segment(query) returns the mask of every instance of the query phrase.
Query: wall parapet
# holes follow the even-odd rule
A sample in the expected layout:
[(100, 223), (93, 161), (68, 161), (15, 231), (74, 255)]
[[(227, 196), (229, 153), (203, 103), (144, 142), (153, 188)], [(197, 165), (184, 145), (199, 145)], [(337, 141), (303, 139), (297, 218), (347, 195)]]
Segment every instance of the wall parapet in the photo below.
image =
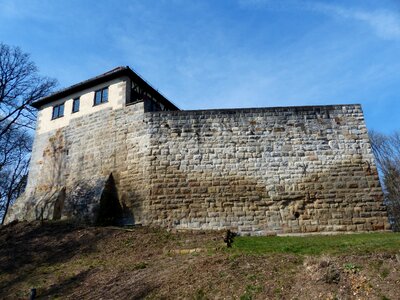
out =
[(335, 110), (349, 110), (353, 109), (358, 111), (362, 111), (362, 108), (360, 104), (336, 104), (334, 105), (315, 105), (303, 106), (265, 107), (243, 108), (232, 108), (214, 109), (192, 110), (167, 111), (147, 112), (146, 113), (156, 116), (160, 115), (184, 115), (188, 114), (199, 115), (205, 114), (209, 115), (218, 114), (239, 114), (273, 112), (279, 113), (286, 112), (298, 113), (299, 112), (315, 112)]

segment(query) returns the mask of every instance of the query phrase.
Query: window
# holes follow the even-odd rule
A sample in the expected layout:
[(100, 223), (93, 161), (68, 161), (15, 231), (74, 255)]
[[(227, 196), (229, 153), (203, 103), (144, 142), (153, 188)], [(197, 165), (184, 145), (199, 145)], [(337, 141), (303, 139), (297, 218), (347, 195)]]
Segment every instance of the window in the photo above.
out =
[(108, 87), (98, 90), (95, 92), (94, 105), (98, 105), (102, 103), (108, 102)]
[(78, 112), (79, 111), (80, 103), (80, 98), (77, 98), (73, 99), (73, 102), (72, 113)]
[(57, 105), (53, 107), (52, 119), (56, 119), (64, 116), (64, 103)]

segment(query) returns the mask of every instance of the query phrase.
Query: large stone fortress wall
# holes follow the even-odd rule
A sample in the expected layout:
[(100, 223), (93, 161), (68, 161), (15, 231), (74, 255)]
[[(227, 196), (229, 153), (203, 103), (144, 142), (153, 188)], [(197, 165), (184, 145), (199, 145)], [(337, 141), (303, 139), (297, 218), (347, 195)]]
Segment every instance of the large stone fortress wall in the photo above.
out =
[(273, 232), (358, 231), (384, 229), (387, 223), (381, 188), (379, 182), (360, 105), (330, 106), (198, 111), (157, 112), (145, 114), (149, 137), (149, 185), (150, 191), (148, 208), (149, 219), (158, 224), (167, 225), (172, 224), (181, 228), (210, 228), (233, 227), (242, 232), (262, 233)]
[(231, 228), (243, 233), (264, 234), (271, 232), (284, 233), (334, 231), (357, 231), (389, 229), (386, 212), (361, 108), (357, 105), (273, 108), (225, 110), (149, 112), (146, 101), (118, 108), (108, 108), (71, 119), (67, 126), (36, 134), (28, 187), (24, 197), (18, 200), (6, 219), (65, 218), (73, 217), (93, 221), (99, 209), (100, 197), (111, 177), (116, 190), (119, 203), (135, 222), (169, 227), (214, 229)]

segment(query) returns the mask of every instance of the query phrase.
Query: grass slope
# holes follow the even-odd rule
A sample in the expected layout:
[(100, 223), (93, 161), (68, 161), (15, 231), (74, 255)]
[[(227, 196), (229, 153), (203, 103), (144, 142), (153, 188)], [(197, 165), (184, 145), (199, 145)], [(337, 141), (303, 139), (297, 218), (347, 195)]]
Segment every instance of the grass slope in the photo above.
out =
[(385, 252), (397, 252), (400, 248), (400, 234), (390, 232), (380, 233), (364, 233), (352, 234), (330, 235), (317, 235), (300, 237), (298, 236), (276, 237), (237, 237), (234, 244), (234, 249), (239, 253), (250, 253), (254, 254), (275, 253), (289, 253), (307, 255), (336, 254), (348, 255), (353, 254), (361, 254)]
[(398, 299), (400, 292), (400, 234), (382, 233), (324, 236), (290, 237), (237, 237), (231, 249), (227, 249), (223, 242), (224, 232), (171, 232), (161, 229), (143, 227), (130, 230), (107, 227), (86, 227), (62, 222), (51, 223), (20, 223), (0, 228), (0, 299), (28, 299), (30, 288), (35, 287), (39, 299), (270, 299)]

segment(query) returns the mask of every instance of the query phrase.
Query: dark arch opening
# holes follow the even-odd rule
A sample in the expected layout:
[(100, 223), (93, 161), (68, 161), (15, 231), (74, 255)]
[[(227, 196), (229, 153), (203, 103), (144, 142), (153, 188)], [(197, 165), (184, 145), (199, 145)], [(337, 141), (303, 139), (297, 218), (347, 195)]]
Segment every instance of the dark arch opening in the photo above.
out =
[(127, 207), (123, 200), (122, 203), (122, 218), (119, 223), (119, 225), (124, 226), (131, 226), (135, 225), (135, 220), (133, 215), (132, 212), (129, 207)]
[(101, 226), (118, 225), (122, 216), (122, 210), (121, 206), (119, 202), (118, 193), (116, 188), (114, 179), (111, 173), (105, 185), (103, 191), (101, 195), (99, 208), (96, 221), (96, 224)]
[(64, 209), (64, 204), (66, 196), (66, 189), (64, 186), (60, 191), (55, 202), (53, 212), (53, 220), (60, 220), (62, 215), (63, 207)]
[(299, 212), (295, 212), (294, 215), (295, 218), (298, 219), (300, 215), (300, 213)]

